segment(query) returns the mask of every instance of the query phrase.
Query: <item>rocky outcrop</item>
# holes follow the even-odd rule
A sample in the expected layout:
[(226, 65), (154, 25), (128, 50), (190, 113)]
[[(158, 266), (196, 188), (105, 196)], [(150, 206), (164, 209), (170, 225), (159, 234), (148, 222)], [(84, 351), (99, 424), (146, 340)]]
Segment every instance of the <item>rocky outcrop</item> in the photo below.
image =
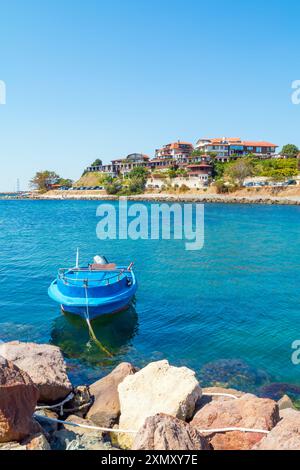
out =
[(40, 428), (33, 420), (32, 417), (37, 403), (38, 395), (38, 391), (33, 383), (27, 373), (21, 370), (11, 362), (0, 356), (0, 442), (20, 441)]
[[(158, 413), (165, 413), (183, 420), (191, 418), (194, 412), (196, 403), (201, 397), (201, 389), (193, 371), (185, 367), (174, 367), (169, 365), (168, 361), (164, 360), (151, 363), (135, 374), (127, 376), (118, 387), (121, 411), (119, 427), (123, 429), (138, 430), (144, 423), (147, 418)], [(120, 434), (119, 439), (120, 445), (126, 448), (131, 447), (133, 440), (132, 434)]]
[(50, 403), (58, 401), (65, 398), (72, 390), (72, 386), (69, 380), (66, 372), (66, 368), (60, 348), (46, 344), (24, 343), (16, 341), (5, 343), (0, 345), (0, 354), (8, 360), (12, 362), (28, 374), (38, 389), (39, 393), (39, 401), (45, 403)]
[(93, 426), (93, 422), (79, 417), (75, 415), (70, 415), (61, 429), (52, 434), (51, 443), (53, 450), (111, 450), (113, 445), (104, 437), (102, 432), (97, 430), (79, 427), (68, 424), (70, 422), (81, 425)]
[(147, 418), (144, 424), (136, 436), (133, 446), (133, 450), (211, 450), (211, 447), (206, 438), (202, 435), (192, 426), (172, 416), (160, 413), (154, 416)]
[[(198, 429), (199, 431), (220, 428), (226, 428), (231, 427), (270, 430), (279, 422), (279, 412), (278, 405), (273, 400), (267, 399), (262, 399), (250, 394), (246, 394), (237, 399), (213, 401), (202, 408), (198, 411), (191, 422), (191, 425)], [(249, 450), (264, 437), (264, 434), (258, 433), (234, 431), (228, 432), (207, 434), (210, 442), (215, 450)]]
[(96, 425), (104, 427), (110, 427), (116, 423), (120, 415), (120, 404), (118, 390), (119, 385), (127, 376), (132, 375), (137, 371), (130, 363), (120, 363), (110, 374), (94, 383), (90, 387), (90, 393), (95, 401), (87, 414), (87, 418), (92, 420)]
[(282, 418), (280, 422), (271, 430), (269, 434), (260, 441), (257, 445), (253, 447), (253, 450), (300, 450), (300, 412), (292, 409), (286, 409), (281, 412)]

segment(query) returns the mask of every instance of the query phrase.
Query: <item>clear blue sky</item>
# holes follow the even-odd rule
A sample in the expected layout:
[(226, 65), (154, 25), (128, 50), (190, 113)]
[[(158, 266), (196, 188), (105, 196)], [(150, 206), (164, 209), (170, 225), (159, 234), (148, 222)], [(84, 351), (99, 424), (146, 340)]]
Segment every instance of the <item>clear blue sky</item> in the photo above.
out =
[(239, 136), (245, 139), (269, 140), (280, 145), (291, 142), (300, 145), (300, 107), (291, 104), (291, 82), (300, 78), (300, 31), (299, 27), (300, 5), (298, 0), (152, 0), (0, 0), (0, 79), (7, 83), (7, 104), (0, 107), (0, 190), (13, 190), (18, 176), (23, 190), (36, 170), (52, 169), (65, 177), (78, 178), (85, 166), (98, 156), (105, 161), (134, 152), (144, 152), (151, 156), (157, 147), (176, 139), (194, 142), (202, 136)]

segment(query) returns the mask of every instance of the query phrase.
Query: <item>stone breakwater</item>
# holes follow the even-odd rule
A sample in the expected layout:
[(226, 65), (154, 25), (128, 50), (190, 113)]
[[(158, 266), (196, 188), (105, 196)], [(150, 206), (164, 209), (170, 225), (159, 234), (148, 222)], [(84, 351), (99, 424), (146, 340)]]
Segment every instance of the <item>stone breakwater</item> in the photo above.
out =
[[(248, 194), (241, 193), (231, 194), (199, 193), (201, 194), (184, 194), (148, 193), (126, 197), (127, 200), (135, 201), (156, 202), (175, 202), (212, 203), (245, 204), (291, 205), (300, 205), (300, 194), (287, 194), (258, 193), (251, 192)], [(28, 199), (39, 200), (88, 200), (111, 201), (122, 199), (122, 197), (103, 194), (99, 194), (87, 191), (76, 192), (70, 191), (63, 192), (59, 191), (52, 191), (42, 195), (36, 194)]]
[[(165, 360), (150, 363), (140, 370), (130, 363), (121, 363), (111, 373), (89, 386), (73, 387), (67, 375), (67, 369), (60, 349), (53, 345), (15, 342), (0, 344), (0, 450), (110, 450), (114, 449), (161, 450), (300, 450), (300, 412), (293, 408), (291, 400), (286, 396), (278, 402), (235, 390), (216, 387), (202, 388), (196, 377), (195, 372), (185, 367), (174, 367)], [(121, 432), (93, 429), (96, 427), (113, 429)]]

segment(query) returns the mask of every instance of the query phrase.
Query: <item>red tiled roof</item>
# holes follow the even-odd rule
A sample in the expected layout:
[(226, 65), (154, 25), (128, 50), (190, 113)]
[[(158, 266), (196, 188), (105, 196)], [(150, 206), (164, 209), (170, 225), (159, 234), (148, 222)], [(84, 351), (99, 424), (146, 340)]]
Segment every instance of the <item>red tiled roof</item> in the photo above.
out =
[(262, 147), (278, 147), (278, 145), (269, 142), (261, 141), (242, 141), (241, 144), (245, 146)]

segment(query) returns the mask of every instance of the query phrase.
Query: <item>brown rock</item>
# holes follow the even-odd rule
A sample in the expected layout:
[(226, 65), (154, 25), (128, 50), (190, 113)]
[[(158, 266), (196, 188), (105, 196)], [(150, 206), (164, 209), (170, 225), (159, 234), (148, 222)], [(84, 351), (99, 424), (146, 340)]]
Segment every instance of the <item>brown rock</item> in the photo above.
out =
[(147, 418), (144, 424), (136, 436), (133, 446), (133, 450), (211, 450), (211, 447), (206, 438), (198, 432), (195, 428), (181, 420), (167, 414), (159, 413), (154, 416)]
[(0, 355), (11, 361), (21, 369), (28, 373), (32, 380), (40, 392), (39, 401), (45, 403), (49, 403), (56, 402), (65, 398), (72, 390), (72, 386), (66, 374), (66, 368), (62, 354), (58, 347), (46, 344), (24, 343), (16, 341), (5, 343), (0, 345)]
[(41, 434), (33, 435), (25, 441), (21, 443), (26, 446), (26, 450), (35, 451), (47, 450), (51, 450), (51, 448), (44, 434), (40, 433)]
[[(190, 423), (199, 430), (215, 429), (231, 427), (270, 430), (279, 422), (279, 414), (278, 405), (272, 400), (259, 398), (250, 394), (246, 394), (237, 399), (213, 401), (198, 411)], [(232, 431), (228, 432), (207, 434), (208, 438), (215, 450), (246, 450), (250, 449), (265, 436), (263, 433), (254, 433), (238, 431)]]
[(300, 450), (300, 412), (292, 409), (286, 409), (281, 412), (283, 417), (281, 421), (271, 430), (269, 434), (260, 441), (257, 445), (253, 447), (253, 450)]
[(32, 418), (37, 403), (38, 391), (27, 374), (12, 363), (0, 356), (0, 442), (20, 441), (36, 430), (37, 425)]
[(283, 397), (279, 399), (277, 403), (278, 403), (279, 409), (279, 410), (290, 409), (294, 409), (294, 407), (293, 403), (291, 399), (288, 395), (284, 395)]
[(76, 424), (79, 425), (91, 426), (95, 426), (95, 424), (91, 421), (87, 419), (84, 419), (75, 415), (71, 415), (65, 420), (66, 422), (62, 427), (62, 429), (65, 429), (79, 435), (83, 435), (88, 434), (97, 436), (100, 439), (102, 439), (103, 433), (100, 431), (92, 429), (80, 427), (78, 426), (73, 426), (66, 423), (71, 422)]
[(135, 373), (136, 369), (129, 363), (121, 363), (107, 376), (99, 380), (90, 386), (90, 393), (94, 398), (94, 402), (87, 414), (87, 418), (90, 419), (99, 426), (110, 427), (117, 422), (120, 414), (120, 406), (118, 390), (118, 386), (127, 376)]
[[(197, 411), (205, 405), (211, 402), (211, 401), (220, 400), (232, 400), (232, 397), (228, 396), (228, 397), (223, 395), (224, 394), (228, 395), (232, 395), (237, 398), (238, 398), (245, 394), (245, 393), (234, 389), (228, 388), (219, 387), (215, 386), (216, 387), (207, 387), (202, 389), (202, 395), (201, 399), (197, 402), (196, 407), (196, 411)], [(218, 395), (218, 394), (222, 394), (222, 395)]]

